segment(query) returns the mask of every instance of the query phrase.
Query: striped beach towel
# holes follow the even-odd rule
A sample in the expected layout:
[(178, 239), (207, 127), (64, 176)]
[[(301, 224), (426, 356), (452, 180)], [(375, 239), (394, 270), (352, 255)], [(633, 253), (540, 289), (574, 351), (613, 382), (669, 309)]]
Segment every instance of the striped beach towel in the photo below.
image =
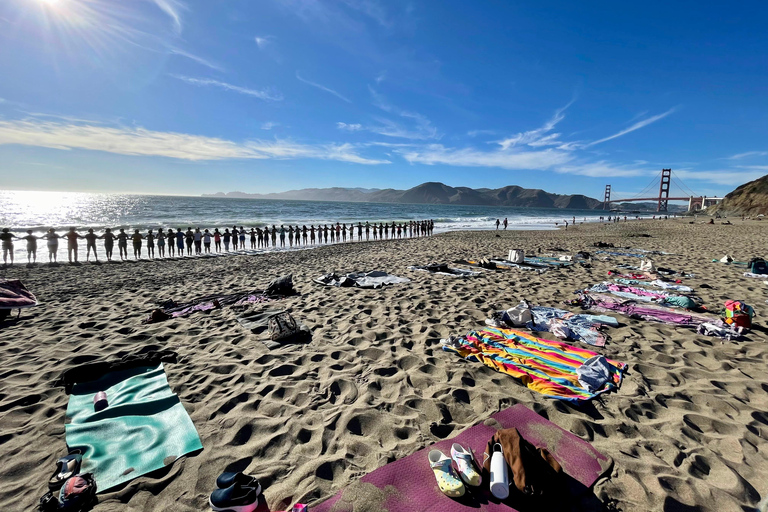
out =
[(589, 358), (600, 355), (592, 351), (559, 342), (537, 338), (525, 332), (510, 329), (486, 328), (471, 332), (465, 337), (454, 338), (444, 341), (442, 349), (454, 352), (466, 360), (481, 362), (497, 371), (510, 375), (520, 380), (527, 387), (548, 397), (571, 401), (588, 400), (598, 395), (619, 387), (627, 364), (608, 359), (607, 361), (613, 368), (609, 379), (600, 389), (590, 392), (579, 383), (577, 371)]

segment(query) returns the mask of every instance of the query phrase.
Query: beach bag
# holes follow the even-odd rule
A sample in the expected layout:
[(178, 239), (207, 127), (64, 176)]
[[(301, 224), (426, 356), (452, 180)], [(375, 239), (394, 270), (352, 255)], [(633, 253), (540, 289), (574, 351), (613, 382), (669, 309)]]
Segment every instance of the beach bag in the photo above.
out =
[(273, 316), (268, 319), (268, 330), (271, 340), (277, 341), (292, 337), (299, 332), (300, 328), (293, 316), (286, 312), (282, 312)]
[(752, 258), (749, 263), (750, 272), (754, 274), (768, 274), (768, 264), (764, 259), (760, 258)]
[(752, 319), (755, 314), (754, 309), (750, 306), (741, 301), (727, 300), (724, 305), (724, 309), (722, 315), (724, 322), (729, 325), (749, 329), (752, 325)]
[(507, 324), (517, 327), (523, 326), (532, 321), (533, 320), (531, 311), (529, 306), (526, 302), (522, 302), (519, 305), (506, 311), (504, 314), (503, 319)]
[(525, 254), (524, 250), (520, 249), (514, 249), (509, 251), (508, 260), (513, 263), (524, 263), (525, 258)]
[(67, 479), (61, 489), (59, 495), (59, 510), (64, 511), (72, 511), (77, 512), (89, 510), (95, 499), (97, 488), (92, 473), (78, 475)]

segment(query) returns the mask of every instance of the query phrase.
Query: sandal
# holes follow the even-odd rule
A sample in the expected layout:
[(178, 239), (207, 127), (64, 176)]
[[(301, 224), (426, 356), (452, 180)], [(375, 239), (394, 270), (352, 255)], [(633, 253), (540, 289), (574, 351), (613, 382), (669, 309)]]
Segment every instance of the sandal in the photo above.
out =
[(428, 457), (429, 461), (437, 480), (440, 491), (449, 497), (456, 498), (463, 496), (465, 493), (465, 487), (461, 480), (457, 475), (452, 465), (452, 459), (448, 457), (438, 450), (430, 450)]
[(476, 469), (476, 465), (474, 463), (474, 457), (471, 451), (466, 450), (463, 446), (457, 443), (453, 443), (451, 450), (451, 454), (452, 458), (456, 463), (460, 477), (466, 484), (475, 487), (481, 485), (482, 481), (482, 478), (480, 474)]
[(56, 464), (56, 469), (49, 479), (48, 485), (49, 489), (54, 490), (60, 489), (66, 480), (78, 474), (79, 472), (82, 460), (82, 453), (78, 450), (74, 450), (68, 455), (59, 459)]

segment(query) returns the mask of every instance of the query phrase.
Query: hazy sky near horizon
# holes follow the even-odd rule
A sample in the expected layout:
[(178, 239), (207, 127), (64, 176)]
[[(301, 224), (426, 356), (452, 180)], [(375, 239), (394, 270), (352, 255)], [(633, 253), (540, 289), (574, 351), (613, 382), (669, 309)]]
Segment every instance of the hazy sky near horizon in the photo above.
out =
[(0, 5), (0, 189), (192, 194), (236, 190), (261, 193), (308, 187), (346, 187), (407, 188), (426, 181), (474, 187), (522, 186), (602, 198), (604, 184), (611, 183), (615, 196), (629, 197), (645, 188), (662, 167), (670, 167), (696, 194), (719, 195), (768, 172), (768, 37), (768, 3), (751, 1), (727, 5), (721, 2), (471, 2), (461, 0), (4, 0)]

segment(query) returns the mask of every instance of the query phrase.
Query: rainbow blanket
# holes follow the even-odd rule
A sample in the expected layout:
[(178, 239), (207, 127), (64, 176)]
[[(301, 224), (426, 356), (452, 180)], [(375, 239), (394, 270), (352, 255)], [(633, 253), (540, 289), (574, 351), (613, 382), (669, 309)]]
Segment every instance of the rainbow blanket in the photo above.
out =
[(497, 371), (508, 374), (518, 379), (527, 387), (548, 397), (571, 401), (588, 400), (598, 395), (619, 387), (627, 364), (608, 359), (607, 362), (615, 369), (611, 373), (611, 378), (600, 388), (591, 392), (580, 385), (576, 370), (590, 358), (600, 354), (564, 343), (537, 338), (525, 332), (509, 329), (486, 328), (470, 332), (466, 337), (453, 337), (443, 341), (443, 350), (454, 352), (466, 360), (481, 362)]

